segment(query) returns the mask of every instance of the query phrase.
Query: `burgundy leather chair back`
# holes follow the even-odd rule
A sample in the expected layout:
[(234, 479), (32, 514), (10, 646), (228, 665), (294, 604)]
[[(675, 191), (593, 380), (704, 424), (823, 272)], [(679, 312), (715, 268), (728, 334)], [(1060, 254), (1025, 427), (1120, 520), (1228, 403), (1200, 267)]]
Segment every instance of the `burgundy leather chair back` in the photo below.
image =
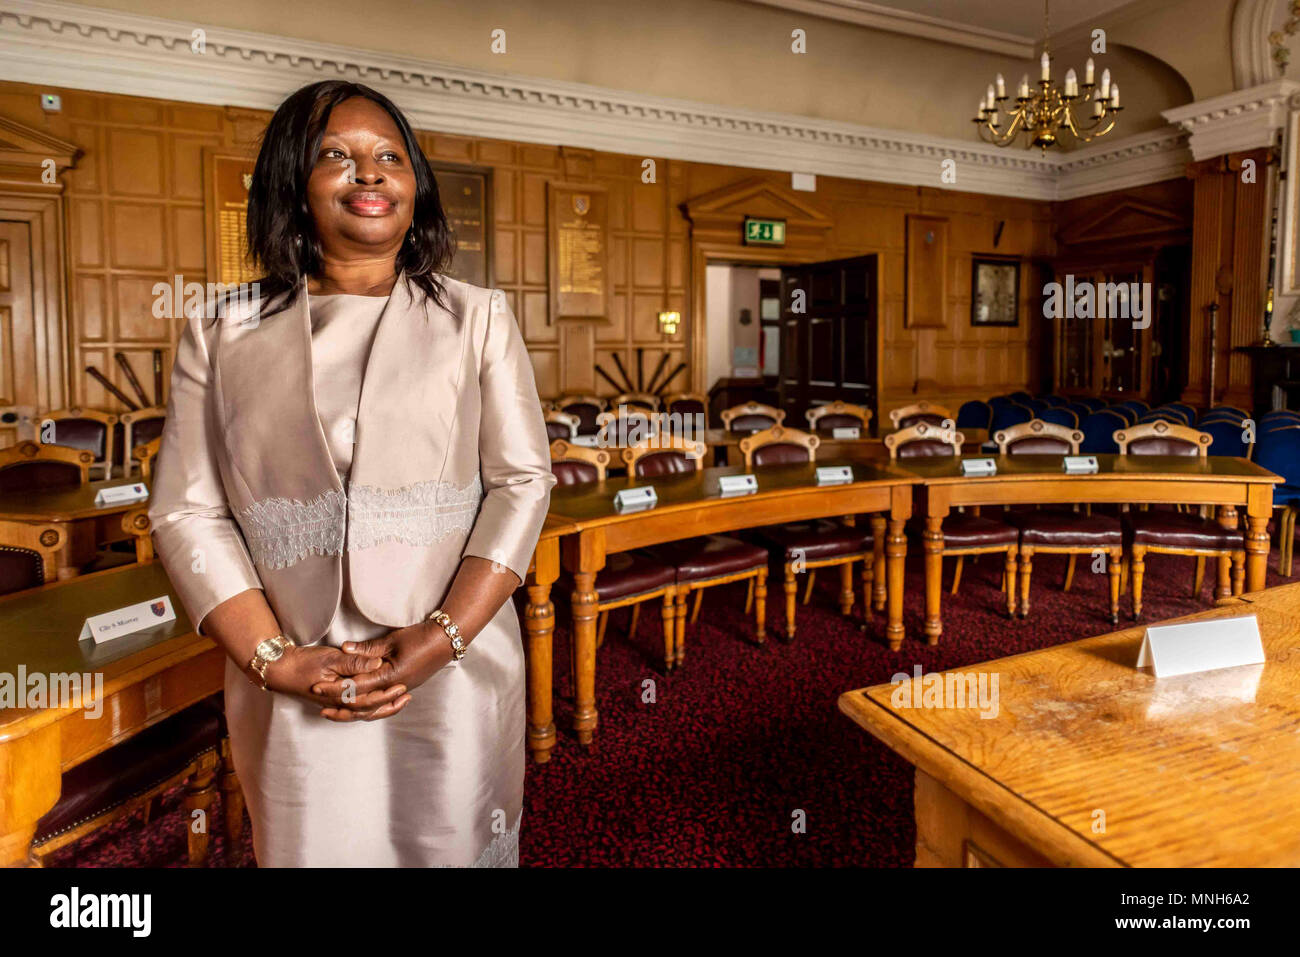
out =
[(730, 431), (762, 431), (777, 424), (775, 420), (769, 416), (758, 414), (745, 414), (732, 419), (729, 427)]
[(1154, 436), (1131, 441), (1127, 447), (1128, 454), (1143, 455), (1200, 456), (1200, 449), (1196, 444), (1172, 437), (1161, 437)]
[(705, 413), (705, 409), (704, 404), (697, 400), (689, 399), (681, 399), (673, 402), (667, 411), (673, 413), (684, 416), (691, 416)]
[(754, 467), (789, 464), (803, 464), (810, 461), (809, 450), (803, 446), (795, 444), (778, 442), (762, 446), (754, 450), (752, 456), (752, 462)]
[(817, 421), (817, 430), (829, 430), (837, 428), (863, 428), (863, 422), (857, 416), (839, 413), (825, 414)]
[(72, 463), (45, 461), (19, 462), (0, 470), (0, 492), (23, 492), (55, 487), (77, 487), (81, 480), (81, 469)]
[(554, 421), (545, 422), (548, 441), (553, 441), (557, 439), (569, 440), (571, 436), (569, 427), (566, 423)]
[(644, 478), (693, 472), (697, 461), (676, 450), (665, 450), (646, 454), (635, 462), (636, 478)]
[(949, 444), (938, 440), (928, 439), (922, 439), (904, 444), (898, 447), (897, 454), (899, 459), (910, 458), (954, 456), (955, 448)]
[[(602, 409), (590, 403), (573, 403), (562, 407), (561, 411), (579, 417), (578, 434), (583, 435), (594, 434), (599, 430), (596, 420)], [(569, 438), (567, 436), (561, 436), (561, 438)]]
[(12, 546), (0, 546), (0, 594), (7, 594), (44, 584), (42, 557), (37, 552)]
[(66, 418), (53, 421), (55, 442), (49, 444), (91, 451), (96, 460), (102, 460), (105, 455), (107, 428), (104, 423), (91, 419)]
[(595, 466), (589, 463), (576, 461), (553, 461), (550, 468), (557, 479), (557, 485), (567, 486), (594, 482), (598, 480), (598, 471)]
[[(920, 424), (926, 424), (938, 426), (942, 426), (946, 420), (944, 416), (933, 413), (917, 413), (900, 419), (897, 425), (897, 429), (899, 430)], [(854, 424), (859, 424), (856, 419)]]
[(1037, 436), (1030, 436), (1008, 443), (1006, 452), (1011, 455), (1020, 454), (1071, 454), (1071, 445), (1064, 440), (1055, 437), (1039, 435)]
[[(153, 418), (145, 419), (135, 423), (132, 432), (132, 442), (137, 446), (146, 444), (161, 435), (166, 423), (165, 417), (155, 417)], [(568, 438), (566, 434), (558, 438)], [(127, 450), (128, 455), (131, 450)]]

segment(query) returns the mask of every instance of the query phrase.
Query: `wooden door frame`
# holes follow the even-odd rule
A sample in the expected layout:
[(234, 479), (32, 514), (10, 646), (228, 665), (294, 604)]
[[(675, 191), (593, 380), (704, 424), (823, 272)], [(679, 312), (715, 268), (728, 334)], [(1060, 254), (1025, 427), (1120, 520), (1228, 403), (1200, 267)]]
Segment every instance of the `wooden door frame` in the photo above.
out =
[(67, 292), (66, 225), (61, 195), (34, 195), (0, 188), (0, 219), (26, 223), (31, 231), (32, 247), (32, 318), (36, 339), (38, 412), (65, 407), (70, 403), (68, 371), (71, 352)]

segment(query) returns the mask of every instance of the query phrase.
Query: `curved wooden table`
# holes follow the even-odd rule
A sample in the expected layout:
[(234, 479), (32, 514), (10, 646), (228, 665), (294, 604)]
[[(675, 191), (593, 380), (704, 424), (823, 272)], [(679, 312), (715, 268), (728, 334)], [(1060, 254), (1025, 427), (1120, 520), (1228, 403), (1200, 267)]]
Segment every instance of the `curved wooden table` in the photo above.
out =
[(1055, 865), (1184, 867), (1300, 866), (1300, 824), (1296, 811), (1300, 774), (1300, 583), (1252, 593), (1179, 621), (1205, 620), (1254, 613), (1258, 619), (1266, 663), (1161, 679), (1134, 667), (1145, 629), (1140, 626), (942, 674), (999, 682), (997, 716), (982, 719), (977, 708), (903, 707), (892, 683), (849, 692), (839, 697), (839, 710), (916, 767), (917, 866)]
[[(7, 708), (0, 711), (0, 865), (24, 864), (39, 819), (53, 807), (60, 795), (62, 773), (152, 725), (223, 689), (225, 654), (209, 639), (195, 634), (160, 562), (127, 566), (51, 584), (0, 599), (0, 672), (15, 680), (21, 665), (27, 675), (103, 675), (102, 697), (86, 694), (78, 708), (67, 702), (41, 708)], [(178, 616), (173, 621), (98, 645), (78, 637), (86, 617), (167, 594)]]
[[(526, 585), (529, 599), (524, 618), (530, 641), (528, 747), (537, 761), (545, 763), (556, 740), (551, 705), (551, 665), (550, 642), (555, 612), (548, 596), (561, 562), (574, 579), (572, 599), (576, 686), (574, 724), (580, 744), (590, 744), (598, 722), (595, 700), (596, 627), (594, 580), (609, 554), (692, 537), (797, 520), (871, 513), (873, 534), (887, 570), (887, 592), (888, 622), (886, 633), (892, 648), (902, 643), (902, 582), (906, 543), (902, 527), (911, 514), (913, 476), (886, 463), (828, 462), (755, 469), (760, 491), (749, 495), (721, 498), (718, 481), (721, 476), (747, 474), (735, 466), (702, 469), (697, 472), (632, 481), (624, 477), (553, 490), (547, 524)], [(618, 489), (651, 483), (656, 489), (659, 504), (653, 509), (627, 513), (616, 512), (612, 501)], [(814, 483), (817, 465), (850, 465), (855, 479), (850, 485), (818, 486)]]
[(126, 540), (131, 536), (121, 526), (122, 516), (128, 511), (148, 504), (148, 498), (110, 505), (97, 505), (94, 498), (100, 489), (133, 484), (139, 479), (116, 478), (85, 483), (79, 486), (57, 487), (0, 493), (0, 520), (58, 525), (69, 543), (59, 553), (58, 579), (77, 577), (80, 567), (95, 558), (96, 548), (100, 544)]
[(1283, 479), (1243, 458), (1129, 455), (1097, 455), (1099, 470), (1096, 474), (1066, 475), (1062, 467), (1063, 455), (966, 456), (962, 458), (994, 458), (998, 474), (986, 477), (962, 476), (959, 458), (912, 458), (898, 464), (922, 480), (917, 492), (925, 498), (915, 509), (925, 520), (926, 641), (935, 645), (941, 634), (942, 521), (954, 507), (1014, 504), (1179, 504), (1220, 506), (1219, 520), (1227, 527), (1237, 528), (1238, 509), (1246, 509), (1246, 591), (1263, 589), (1269, 543), (1266, 527), (1272, 511), (1272, 486)]

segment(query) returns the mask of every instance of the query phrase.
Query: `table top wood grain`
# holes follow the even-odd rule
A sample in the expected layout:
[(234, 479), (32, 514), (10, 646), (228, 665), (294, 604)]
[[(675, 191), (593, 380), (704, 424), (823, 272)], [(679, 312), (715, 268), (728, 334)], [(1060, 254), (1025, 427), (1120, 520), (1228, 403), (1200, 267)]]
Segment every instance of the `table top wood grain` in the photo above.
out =
[(33, 490), (0, 493), (0, 519), (30, 522), (57, 522), (74, 521), (104, 515), (118, 514), (148, 504), (148, 498), (108, 505), (97, 505), (94, 498), (100, 489), (134, 484), (140, 480), (117, 478), (89, 482), (76, 486), (51, 487)]
[[(1058, 863), (1100, 866), (1300, 866), (1300, 583), (1249, 594), (1229, 604), (1177, 620), (1190, 621), (1256, 614), (1267, 663), (1163, 679), (1134, 667), (1145, 630), (1142, 626), (960, 669), (961, 676), (998, 676), (997, 716), (983, 719), (975, 708), (907, 708), (892, 683), (849, 692), (839, 699), (839, 708), (862, 727), (1022, 840)], [(1103, 812), (1105, 832), (1093, 830)]]
[[(1118, 477), (1136, 479), (1175, 479), (1179, 481), (1220, 481), (1224, 479), (1267, 484), (1281, 482), (1281, 478), (1245, 458), (1219, 457), (1097, 454), (1098, 472), (1089, 474), (1066, 474), (1063, 470), (1063, 455), (992, 455), (973, 453), (960, 456), (901, 458), (895, 465), (918, 476), (927, 485), (937, 485), (1015, 480), (1033, 480), (1058, 477), (1071, 482), (1085, 482)], [(991, 458), (996, 462), (997, 474), (990, 476), (963, 476), (960, 461), (969, 458)]]

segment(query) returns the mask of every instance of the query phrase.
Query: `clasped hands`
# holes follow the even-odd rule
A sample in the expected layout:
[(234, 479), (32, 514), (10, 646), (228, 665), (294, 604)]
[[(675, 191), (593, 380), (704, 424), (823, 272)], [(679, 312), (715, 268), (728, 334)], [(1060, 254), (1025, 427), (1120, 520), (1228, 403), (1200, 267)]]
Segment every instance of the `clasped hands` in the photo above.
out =
[(452, 658), (452, 646), (442, 627), (426, 621), (390, 632), (383, 636), (363, 642), (345, 642), (341, 648), (322, 645), (289, 648), (281, 659), (267, 666), (267, 688), (321, 705), (321, 717), (340, 722), (383, 719), (396, 714), (410, 702), (412, 691), (447, 664)]

